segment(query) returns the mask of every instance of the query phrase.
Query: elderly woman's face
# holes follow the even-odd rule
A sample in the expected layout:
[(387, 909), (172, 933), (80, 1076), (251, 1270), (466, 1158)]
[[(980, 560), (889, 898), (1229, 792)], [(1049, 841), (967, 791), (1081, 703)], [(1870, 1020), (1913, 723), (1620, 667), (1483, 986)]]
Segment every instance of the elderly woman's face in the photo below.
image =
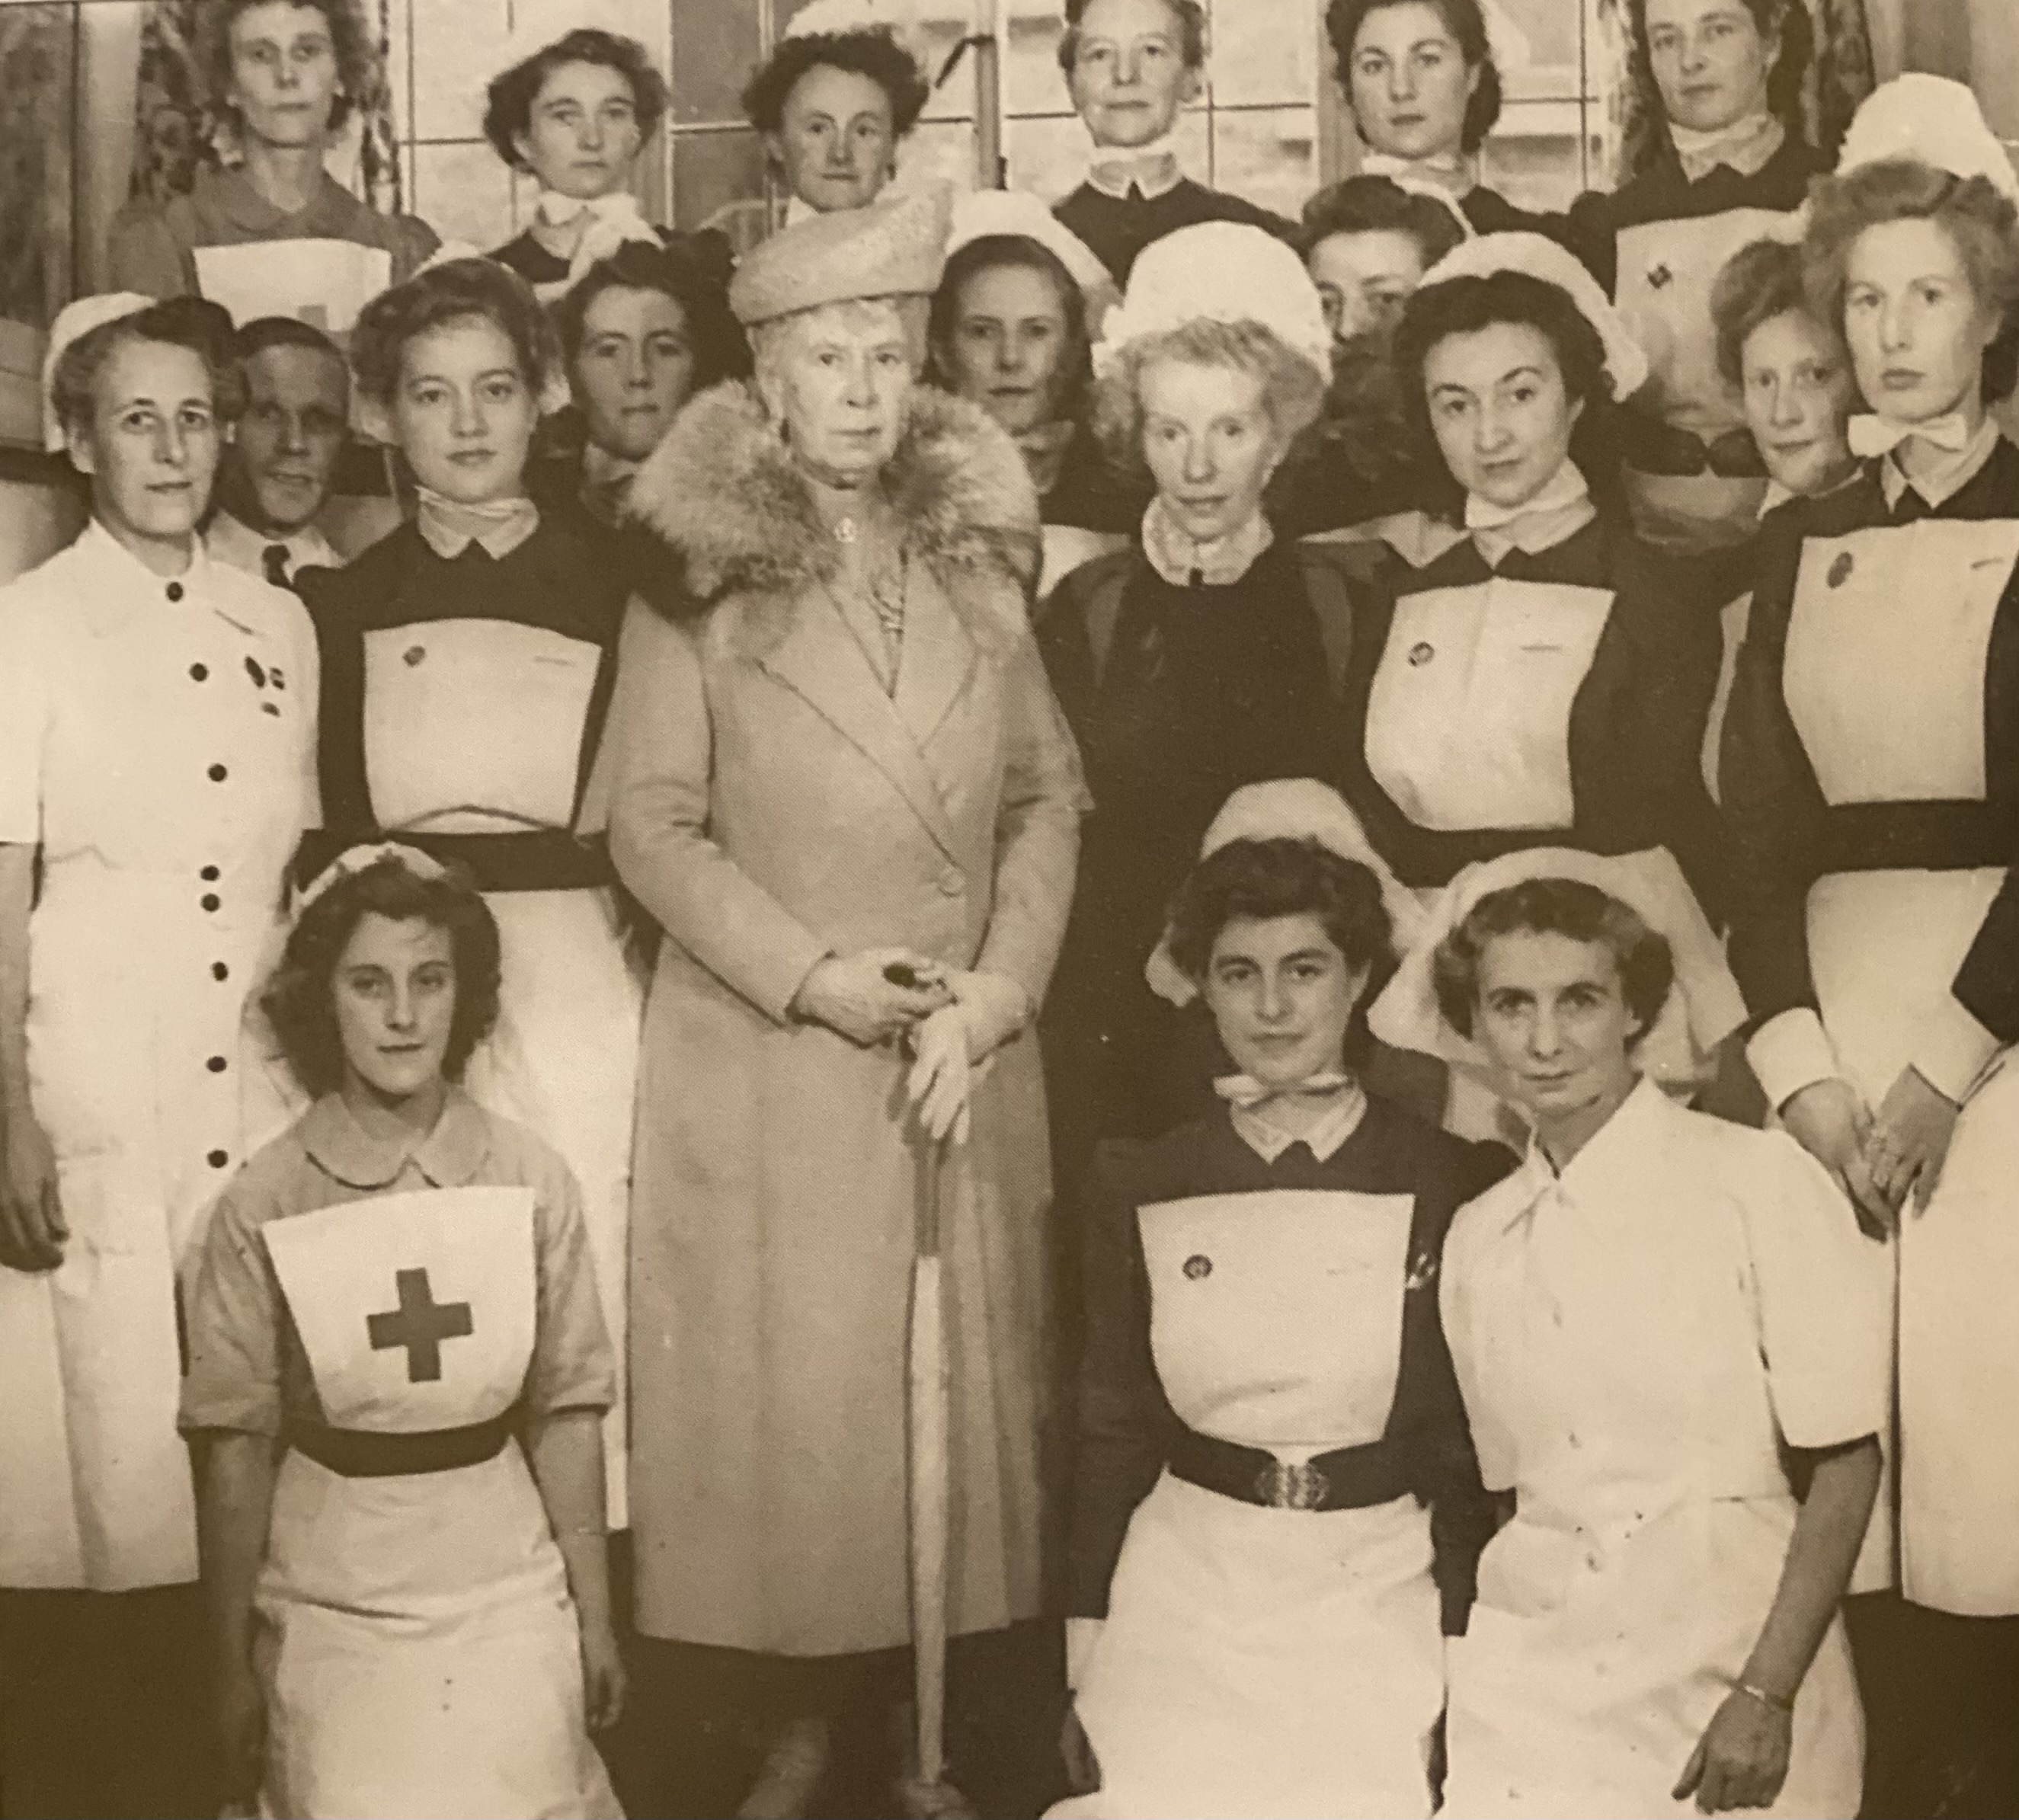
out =
[(641, 461), (652, 452), (692, 391), (696, 364), (684, 311), (679, 302), (659, 290), (612, 285), (597, 292), (583, 314), (579, 348), (571, 370), (575, 395), (584, 413), (589, 440), (596, 447), (625, 461)]
[(1185, 65), (1183, 23), (1167, 0), (1092, 0), (1081, 17), (1073, 67), (1067, 81), (1073, 102), (1097, 147), (1131, 149), (1145, 146), (1172, 131), (1181, 107), (1198, 92), (1198, 74)]
[(458, 503), (475, 505), (511, 498), (519, 493), (538, 413), (537, 402), (511, 337), (488, 317), (473, 316), (446, 322), (412, 337), (404, 348), (391, 414), (396, 437), (420, 484)]
[(1742, 396), (1745, 419), (1771, 477), (1793, 494), (1820, 494), (1844, 477), (1854, 463), (1847, 439), (1847, 425), (1855, 401), (1851, 373), (1843, 351), (1805, 312), (1789, 310), (1760, 324), (1747, 336), (1742, 351)]
[(119, 343), (100, 367), (94, 387), (90, 422), (72, 432), (72, 458), (78, 468), (92, 477), (94, 513), (122, 542), (179, 542), (190, 536), (207, 508), (220, 454), (221, 432), (215, 413), (212, 377), (201, 357), (191, 349), (169, 343), (136, 340)]
[(1763, 35), (1746, 0), (1645, 0), (1645, 21), (1651, 64), (1669, 122), (1699, 132), (1721, 132), (1767, 109), (1768, 78), (1779, 53), (1778, 38)]
[(326, 137), (341, 76), (328, 20), (318, 8), (288, 0), (270, 0), (241, 13), (230, 27), (230, 98), (252, 138), (276, 147), (303, 147), (318, 144)]
[(1389, 156), (1414, 160), (1455, 156), (1462, 152), (1466, 113), (1483, 71), (1467, 63), (1462, 46), (1437, 6), (1429, 0), (1403, 0), (1403, 3), (1379, 6), (1368, 13), (1356, 34), (1346, 74), (1348, 99), (1360, 133), (1373, 150)]
[(1424, 270), (1422, 249), (1413, 235), (1397, 229), (1329, 234), (1312, 248), (1306, 263), (1318, 292), (1336, 346), (1343, 346), (1364, 335), (1391, 335), (1400, 322), (1405, 305), (1421, 281)]
[(1561, 1122), (1588, 1109), (1622, 1100), (1634, 1081), (1629, 1047), (1642, 1032), (1627, 1004), (1617, 959), (1605, 942), (1579, 941), (1558, 933), (1521, 930), (1495, 936), (1486, 943), (1477, 963), (1473, 1035), (1503, 1076), (1513, 1099), (1540, 1121)]
[(1270, 410), (1263, 377), (1237, 368), (1165, 358), (1146, 364), (1138, 378), (1144, 455), (1165, 509), (1180, 528), (1198, 542), (1212, 542), (1241, 530), (1260, 511), (1263, 494), (1284, 453), (1284, 442)]
[(1318, 915), (1307, 912), (1267, 919), (1234, 917), (1214, 939), (1201, 991), (1227, 1051), (1238, 1068), (1268, 1088), (1290, 1087), (1342, 1067), (1343, 1042), (1352, 1013), (1368, 983), (1367, 970), (1353, 969)]
[(897, 140), (890, 97), (876, 80), (856, 71), (820, 64), (807, 71), (792, 87), (784, 107), (780, 130), (767, 137), (768, 147), (790, 192), (811, 208), (823, 213), (867, 206), (875, 201), (892, 173)]
[(1921, 422), (1971, 405), (1981, 397), (1983, 356), (1999, 332), (1999, 318), (1979, 296), (1963, 252), (1948, 230), (1937, 221), (1916, 218), (1881, 222), (1860, 232), (1847, 258), (1843, 327), (1860, 390), (1872, 408), (1900, 422)]
[(760, 365), (759, 380), (768, 409), (783, 430), (795, 462), (815, 478), (832, 485), (858, 486), (872, 479), (894, 456), (904, 431), (916, 368), (912, 335), (901, 312), (894, 302), (879, 301), (828, 306), (809, 312), (787, 326), (784, 343)]
[(1038, 430), (1057, 415), (1058, 396), (1068, 349), (1070, 332), (1066, 310), (1053, 282), (1042, 273), (1020, 265), (1001, 265), (978, 270), (963, 285), (948, 341), (937, 354), (955, 391), (986, 410), (1013, 437)]
[(595, 200), (623, 188), (642, 144), (642, 133), (631, 82), (622, 71), (598, 63), (570, 61), (548, 71), (529, 107), (527, 129), (513, 136), (514, 147), (544, 188), (579, 200)]
[(1424, 361), (1423, 382), (1430, 417), (1439, 448), (1455, 480), (1468, 491), (1505, 509), (1522, 506), (1549, 484), (1568, 458), (1572, 434), (1583, 404), (1571, 398), (1554, 346), (1544, 331), (1530, 324), (1504, 322), (1442, 338), (1430, 348)]

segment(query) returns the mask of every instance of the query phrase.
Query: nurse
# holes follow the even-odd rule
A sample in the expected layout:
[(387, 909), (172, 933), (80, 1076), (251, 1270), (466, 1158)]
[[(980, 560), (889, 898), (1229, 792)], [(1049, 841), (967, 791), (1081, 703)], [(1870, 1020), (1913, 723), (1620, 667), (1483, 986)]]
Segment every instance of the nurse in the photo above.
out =
[(1828, 162), (1801, 137), (1800, 95), (1812, 49), (1810, 13), (1800, 0), (1629, 0), (1629, 24), (1654, 79), (1669, 146), (1655, 165), (1611, 194), (1584, 197), (1571, 212), (1572, 240), (1609, 292), (1649, 357), (1652, 379), (1622, 422), (1629, 491), (1640, 534), (1668, 549), (1691, 553), (1739, 544), (1750, 536), (1765, 488), (1764, 470), (1736, 400), (1719, 370), (1709, 298), (1718, 274), (1735, 250), (1784, 226)]
[(1663, 934), (1669, 905), (1611, 861), (1542, 849), (1477, 866), (1460, 879), (1399, 985), (1423, 1034), (1435, 1029), (1473, 1042), (1527, 1113), (1535, 1133), (1522, 1167), (1458, 1214), (1444, 1249), (1442, 1316), (1485, 1485), (1502, 1499), (1502, 1525), (1481, 1557), (1470, 1626), (1451, 1645), (1445, 1813), (1459, 1820), (1519, 1816), (1619, 1820), (1742, 1810), (1847, 1820), (1859, 1812), (1863, 1726), (1840, 1607), (1878, 1484), (1884, 1398), (1883, 1330), (1873, 1278), (1849, 1205), (1792, 1140), (1676, 1106), (1640, 1072), (1640, 1045), (1699, 1013), (1673, 1004), (1720, 964), (1701, 930)]
[(1616, 855), (1666, 849), (1706, 912), (1716, 915), (1722, 885), (1715, 818), (1700, 775), (1700, 744), (1716, 674), (1716, 620), (1689, 608), (1658, 562), (1597, 507), (1571, 448), (1581, 427), (1640, 382), (1645, 360), (1622, 321), (1571, 255), (1542, 237), (1517, 233), (1470, 241), (1430, 272), (1405, 308), (1396, 356), (1410, 411), (1463, 494), (1463, 530), (1444, 527), (1445, 550), (1420, 569), (1395, 566), (1357, 621), (1343, 727), (1345, 790), (1378, 849), (1412, 889), (1441, 889), (1467, 864), (1528, 847), (1571, 845)]
[(207, 1212), (231, 1171), (269, 1132), (249, 1127), (241, 1021), (279, 948), (286, 864), (315, 815), (316, 641), (294, 596), (208, 558), (196, 528), (207, 506), (231, 396), (228, 328), (214, 305), (125, 294), (73, 303), (53, 325), (44, 389), (49, 442), (89, 479), (93, 517), (78, 542), (0, 593), (0, 1624), (10, 1651), (6, 1793), (10, 1812), (204, 1813), (201, 1647), (192, 1595), (198, 1556), (188, 1455), (174, 1427), (179, 1365), (176, 1276), (200, 1246)]
[(1075, 1696), (1064, 1744), (1078, 1796), (1052, 1810), (1057, 1816), (1425, 1816), (1432, 1811), (1431, 1738), (1444, 1701), (1444, 1628), (1463, 1629), (1473, 1554), (1489, 1524), (1436, 1309), (1438, 1263), (1453, 1212), (1506, 1172), (1504, 1152), (1465, 1145), (1362, 1088), (1365, 994), (1393, 965), (1387, 899), (1412, 913), (1334, 792), (1307, 778), (1238, 791), (1207, 834), (1202, 859), (1180, 888), (1151, 973), (1173, 996), (1204, 1000), (1232, 1064), (1214, 1110), (1151, 1142), (1103, 1146), (1086, 1213), (1088, 1332), (1069, 1550), (1068, 1658)]
[[(351, 353), (366, 429), (403, 453), (419, 484), (419, 514), (339, 571), (310, 571), (303, 591), (322, 640), (321, 774), (326, 833), (319, 850), (382, 833), (468, 865), (500, 926), (506, 981), (498, 1028), (473, 1060), (468, 1085), (480, 1104), (527, 1126), (561, 1153), (579, 1184), (607, 1322), (622, 1361), (631, 1124), (642, 990), (619, 923), (607, 854), (582, 814), (614, 680), (615, 641), (630, 573), (581, 534), (546, 520), (524, 490), (527, 455), (540, 415), (564, 397), (553, 328), (522, 279), (490, 260), (463, 258), (433, 266), (375, 302), (361, 321)], [(625, 1527), (623, 1373), (606, 1446), (611, 1526)]]
[(509, 170), (531, 179), (538, 190), (532, 219), (524, 231), (490, 255), (515, 272), (549, 301), (591, 263), (629, 239), (655, 244), (661, 234), (643, 219), (630, 186), (638, 158), (663, 118), (669, 97), (665, 80), (620, 6), (594, 0), (519, 0), (500, 67), (485, 89), (484, 135)]
[(1748, 1053), (1782, 1121), (1879, 1221), (1898, 1216), (1899, 1582), (1932, 1677), (1970, 1690), (1941, 1720), (1981, 1728), (1962, 1751), (2006, 1747), (2019, 1680), (2019, 1450), (2010, 1413), (2019, 1393), (2019, 1228), (2010, 1216), (2019, 1142), (2019, 1071), (2011, 1062), (2014, 968), (2010, 878), (2019, 799), (2019, 455), (1989, 412), (2014, 388), (2015, 301), (2019, 299), (2019, 182), (1966, 88), (1914, 75), (1877, 90), (1853, 121), (1838, 175), (1818, 189), (1803, 252), (1810, 294), (1843, 328), (1869, 412), (1852, 420), (1851, 443), (1868, 460), (1856, 485), (1790, 512), (1764, 554), (1726, 732), (1723, 777), (1739, 885), (1731, 955), (1754, 1020)]
[(347, 335), (365, 302), (411, 274), (437, 249), (438, 237), (417, 218), (376, 213), (327, 172), (324, 159), (353, 109), (378, 81), (372, 35), (357, 0), (222, 0), (199, 9), (197, 51), (209, 95), (216, 97), (244, 161), (232, 167), (199, 169), (190, 192), (164, 204), (136, 198), (114, 219), (108, 246), (111, 285), (165, 298), (197, 293), (222, 303), (240, 324), (269, 315), (295, 316), (333, 335)]

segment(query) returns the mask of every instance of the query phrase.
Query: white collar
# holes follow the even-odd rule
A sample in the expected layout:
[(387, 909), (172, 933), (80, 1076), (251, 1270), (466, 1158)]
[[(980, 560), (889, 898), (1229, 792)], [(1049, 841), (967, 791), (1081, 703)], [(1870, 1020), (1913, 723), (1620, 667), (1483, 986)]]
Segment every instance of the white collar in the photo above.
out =
[(572, 198), (549, 189), (542, 189), (535, 206), (538, 219), (553, 227), (565, 227), (578, 223), (585, 215), (593, 219), (615, 223), (642, 219), (638, 200), (628, 189), (620, 189), (594, 198)]
[[(1896, 508), (1910, 487), (1931, 509), (1941, 506), (1976, 477), (1994, 454), (2002, 435), (1997, 420), (1987, 412), (1974, 434), (1966, 432), (1959, 444), (1955, 431), (1960, 424), (1960, 413), (1955, 414), (1956, 426), (1939, 419), (1935, 425), (1912, 426), (1908, 434), (1919, 434), (1941, 450), (1947, 458), (1919, 480), (1908, 477), (1900, 464), (1900, 445), (1908, 439), (1906, 434), (1894, 439), (1879, 466), (1879, 479), (1889, 508)], [(1857, 426), (1866, 419), (1853, 419), (1852, 445), (1872, 439), (1870, 431), (1861, 438)], [(1926, 433), (1939, 425), (1945, 430), (1940, 437)], [(1887, 423), (1884, 427), (1888, 433), (1896, 426)]]
[(1461, 153), (1448, 153), (1422, 158), (1412, 158), (1368, 150), (1359, 159), (1359, 175), (1386, 177), (1405, 186), (1412, 183), (1431, 187), (1455, 198), (1463, 198), (1477, 185), (1474, 161)]
[(1515, 507), (1505, 507), (1476, 494), (1467, 494), (1464, 516), (1465, 527), (1489, 565), (1495, 566), (1515, 549), (1533, 555), (1557, 546), (1591, 522), (1597, 516), (1585, 477), (1575, 462), (1567, 459), (1550, 480), (1531, 499)]
[(1160, 197), (1176, 189), (1183, 178), (1174, 137), (1168, 133), (1139, 148), (1095, 147), (1089, 160), (1087, 182), (1096, 190), (1115, 199), (1125, 200), (1133, 190), (1146, 200)]
[(263, 580), (266, 578), (264, 552), (277, 543), (288, 552), (286, 567), (290, 578), (300, 568), (310, 567), (341, 567), (343, 560), (323, 534), (312, 524), (284, 535), (266, 535), (256, 531), (222, 508), (214, 514), (206, 531), (205, 542), (212, 556), (219, 561)]
[(1608, 1119), (1560, 1173), (1551, 1162), (1538, 1138), (1532, 1137), (1522, 1166), (1507, 1181), (1510, 1190), (1503, 1227), (1511, 1227), (1552, 1195), (1598, 1212), (1614, 1205), (1632, 1206), (1641, 1198), (1648, 1169), (1660, 1167), (1661, 1128), (1678, 1110), (1655, 1082), (1643, 1075)]
[(1799, 494), (1777, 479), (1770, 477), (1757, 514), (1763, 521), (1771, 512), (1800, 498), (1829, 498), (1843, 491), (1858, 480), (1861, 470), (1854, 464), (1839, 482), (1814, 494)]
[(1223, 586), (1238, 582), (1275, 540), (1266, 515), (1258, 511), (1243, 527), (1209, 544), (1198, 542), (1176, 524), (1159, 495), (1146, 510), (1141, 529), (1144, 553), (1154, 570), (1166, 582), (1176, 587), (1191, 586), (1195, 578), (1207, 586)]
[(1329, 1161), (1361, 1126), (1368, 1106), (1366, 1094), (1357, 1082), (1348, 1078), (1323, 1089), (1331, 1103), (1305, 1133), (1292, 1133), (1269, 1120), (1266, 1108), (1275, 1096), (1266, 1094), (1250, 1104), (1242, 1103), (1250, 1089), (1260, 1090), (1250, 1077), (1236, 1075), (1215, 1082), (1216, 1089), (1227, 1102), (1235, 1134), (1267, 1163), (1274, 1164), (1294, 1144), (1303, 1143), (1320, 1163)]
[(540, 520), (538, 508), (530, 499), (520, 497), (473, 506), (451, 501), (423, 487), (418, 489), (419, 505), (415, 522), (420, 535), (437, 555), (449, 561), (455, 560), (475, 543), (495, 560), (502, 560), (529, 539), (538, 528)]
[(201, 536), (194, 539), (189, 567), (178, 577), (159, 576), (124, 546), (94, 517), (60, 558), (82, 570), (78, 616), (93, 633), (107, 636), (123, 629), (136, 610), (212, 612), (244, 632), (258, 631), (257, 618), (237, 608), (222, 577), (237, 574), (211, 560)]
[(1687, 182), (1698, 182), (1722, 165), (1742, 176), (1754, 176), (1773, 158), (1785, 140), (1785, 126), (1772, 112), (1762, 111), (1725, 128), (1707, 132), (1671, 123), (1667, 127)]

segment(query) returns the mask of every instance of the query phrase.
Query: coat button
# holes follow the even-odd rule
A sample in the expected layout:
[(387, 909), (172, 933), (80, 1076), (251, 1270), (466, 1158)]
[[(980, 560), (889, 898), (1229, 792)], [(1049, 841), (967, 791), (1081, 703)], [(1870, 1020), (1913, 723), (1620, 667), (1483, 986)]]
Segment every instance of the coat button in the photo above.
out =
[(1427, 642), (1419, 642), (1413, 646), (1408, 654), (1408, 660), (1412, 667), (1422, 667), (1431, 662), (1435, 654), (1434, 647)]
[(424, 646), (415, 645), (408, 648), (403, 654), (403, 661), (409, 667), (417, 666), (424, 661), (426, 652)]
[(228, 1064), (226, 1058), (219, 1055), (214, 1055), (208, 1058), (205, 1064), (208, 1071), (214, 1074), (220, 1074), (225, 1071)]
[(229, 979), (230, 970), (227, 964), (220, 961), (212, 963), (211, 970), (214, 980), (221, 983)]
[(170, 581), (167, 585), (165, 591), (168, 600), (172, 603), (179, 603), (183, 599), (185, 591), (180, 582)]
[(1850, 552), (1846, 551), (1840, 553), (1832, 563), (1828, 574), (1828, 584), (1832, 589), (1842, 587), (1850, 578), (1854, 568), (1854, 559)]
[(207, 913), (215, 913), (221, 906), (221, 900), (216, 894), (205, 894), (200, 900), (201, 908)]
[(965, 889), (965, 877), (958, 869), (949, 868), (941, 874), (938, 881), (938, 887), (943, 894), (949, 897), (958, 897), (963, 894)]
[(213, 1149), (208, 1153), (207, 1161), (210, 1167), (219, 1169), (224, 1168), (229, 1162), (228, 1152), (222, 1149)]
[(1194, 1254), (1186, 1260), (1183, 1267), (1185, 1276), (1193, 1281), (1201, 1280), (1210, 1274), (1213, 1267), (1210, 1259), (1202, 1254)]
[(192, 680), (200, 683), (206, 681), (209, 673), (208, 666), (200, 662), (191, 665), (188, 673)]
[(205, 882), (217, 882), (220, 877), (220, 869), (214, 865), (204, 866), (200, 872), (200, 878)]
[(214, 763), (208, 768), (207, 775), (212, 782), (223, 782), (228, 775), (227, 769), (223, 763)]

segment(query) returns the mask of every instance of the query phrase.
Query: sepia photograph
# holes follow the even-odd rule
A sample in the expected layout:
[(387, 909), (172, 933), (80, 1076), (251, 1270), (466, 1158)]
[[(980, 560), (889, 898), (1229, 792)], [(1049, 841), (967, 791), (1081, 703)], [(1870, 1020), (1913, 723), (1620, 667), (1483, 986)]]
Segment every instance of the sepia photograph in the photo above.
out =
[(0, 0), (0, 1820), (2019, 1820), (2019, 0)]

